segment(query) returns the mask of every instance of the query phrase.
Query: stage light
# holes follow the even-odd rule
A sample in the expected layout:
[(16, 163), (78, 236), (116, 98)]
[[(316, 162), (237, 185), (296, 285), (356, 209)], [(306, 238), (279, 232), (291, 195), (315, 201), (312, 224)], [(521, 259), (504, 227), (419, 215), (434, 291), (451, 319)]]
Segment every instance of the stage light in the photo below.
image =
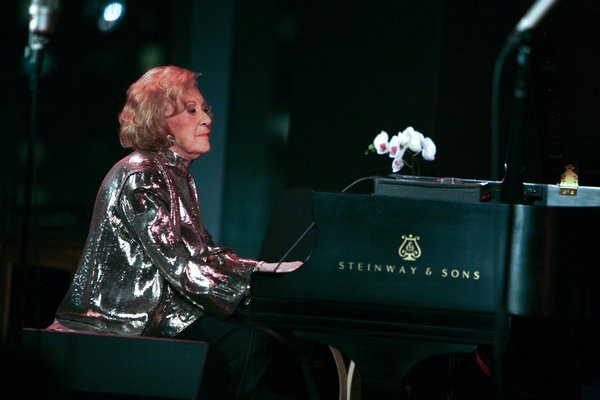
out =
[(98, 20), (98, 26), (99, 30), (104, 32), (108, 32), (114, 29), (123, 18), (125, 13), (125, 3), (121, 1), (114, 2), (109, 2), (104, 5), (102, 12)]

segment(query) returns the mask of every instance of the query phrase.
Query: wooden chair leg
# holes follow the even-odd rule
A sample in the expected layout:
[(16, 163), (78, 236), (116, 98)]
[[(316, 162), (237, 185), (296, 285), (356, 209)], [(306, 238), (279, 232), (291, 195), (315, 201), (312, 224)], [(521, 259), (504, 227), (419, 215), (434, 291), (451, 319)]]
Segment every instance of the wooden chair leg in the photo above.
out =
[(348, 400), (348, 390), (347, 392), (348, 384), (348, 371), (345, 360), (341, 352), (337, 349), (332, 346), (328, 346), (333, 356), (336, 366), (338, 375), (339, 383), (339, 400)]
[(347, 400), (360, 400), (361, 396), (361, 380), (359, 372), (354, 361), (351, 360), (349, 364), (348, 370), (347, 393)]
[(347, 361), (339, 350), (329, 345), (329, 347), (336, 364), (339, 382), (339, 400), (360, 400), (361, 394), (361, 381), (359, 372), (354, 361), (352, 360)]

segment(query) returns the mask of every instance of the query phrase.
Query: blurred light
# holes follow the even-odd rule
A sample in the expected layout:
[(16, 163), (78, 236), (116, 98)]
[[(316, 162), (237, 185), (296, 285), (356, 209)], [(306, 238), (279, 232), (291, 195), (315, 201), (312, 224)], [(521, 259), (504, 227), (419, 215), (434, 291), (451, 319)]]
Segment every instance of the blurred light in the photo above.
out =
[(122, 16), (124, 11), (124, 7), (123, 4), (116, 2), (109, 4), (105, 6), (104, 10), (103, 15), (104, 20), (108, 22), (113, 22), (118, 20)]
[(112, 2), (105, 4), (100, 17), (98, 21), (98, 27), (100, 31), (107, 32), (113, 30), (122, 19), (125, 13), (125, 6), (124, 2), (120, 2)]

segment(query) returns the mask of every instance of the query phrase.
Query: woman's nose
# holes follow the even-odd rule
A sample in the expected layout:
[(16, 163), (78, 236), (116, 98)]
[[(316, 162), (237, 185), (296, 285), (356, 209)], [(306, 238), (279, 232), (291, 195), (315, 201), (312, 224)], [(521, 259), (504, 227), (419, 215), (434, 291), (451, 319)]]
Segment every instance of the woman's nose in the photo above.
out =
[(205, 125), (210, 126), (212, 123), (212, 119), (210, 113), (203, 110), (200, 114), (200, 122)]

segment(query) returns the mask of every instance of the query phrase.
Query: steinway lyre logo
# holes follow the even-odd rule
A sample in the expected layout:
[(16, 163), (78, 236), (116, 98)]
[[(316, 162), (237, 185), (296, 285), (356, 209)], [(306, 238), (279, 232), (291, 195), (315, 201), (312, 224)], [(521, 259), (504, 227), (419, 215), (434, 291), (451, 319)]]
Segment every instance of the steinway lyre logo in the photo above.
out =
[(398, 250), (398, 253), (403, 260), (408, 261), (414, 261), (421, 256), (421, 249), (418, 244), (419, 236), (413, 236), (413, 234), (406, 235), (402, 235), (403, 241)]

